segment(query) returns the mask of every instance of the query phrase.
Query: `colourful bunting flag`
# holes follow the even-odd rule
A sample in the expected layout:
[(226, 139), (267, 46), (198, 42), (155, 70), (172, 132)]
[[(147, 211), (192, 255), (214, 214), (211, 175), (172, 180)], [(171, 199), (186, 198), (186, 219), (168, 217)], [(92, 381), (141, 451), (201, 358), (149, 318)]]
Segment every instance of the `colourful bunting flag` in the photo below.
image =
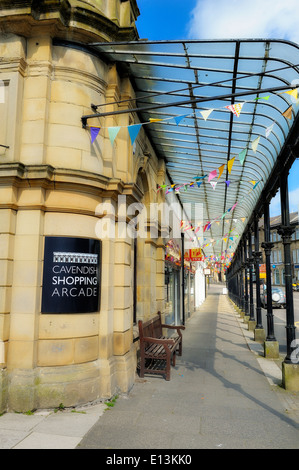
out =
[(230, 183), (230, 181), (228, 180), (224, 182), (228, 185), (226, 186), (229, 187)]
[(136, 138), (139, 132), (142, 125), (143, 124), (136, 124), (128, 126), (128, 130), (130, 137), (132, 145), (133, 145)]
[(177, 125), (182, 121), (180, 120), (182, 120), (189, 115), (187, 113), (186, 115), (176, 116), (175, 115), (174, 119)]
[(292, 90), (287, 91), (283, 92), (292, 96), (297, 100), (298, 97), (297, 88)]
[(218, 183), (214, 181), (210, 181), (210, 183), (213, 188), (214, 191), (215, 189), (217, 184)]
[(110, 141), (113, 146), (113, 144), (115, 139), (121, 127), (119, 126), (115, 127), (109, 127), (108, 130)]
[(254, 152), (254, 154), (257, 150), (258, 144), (259, 144), (260, 136), (256, 138), (252, 143), (252, 149)]
[(237, 103), (239, 104), (230, 105), (225, 107), (227, 108), (234, 114), (238, 117), (239, 117), (244, 103)]
[(213, 110), (214, 109), (208, 109), (210, 110), (205, 110), (200, 112), (200, 113), (204, 119), (204, 120), (208, 120), (207, 119)]
[(290, 120), (292, 119), (292, 104), (282, 115), (286, 118)]
[(228, 172), (231, 173), (232, 167), (234, 163), (235, 157), (234, 158), (229, 160), (227, 164)]
[(100, 127), (90, 127), (91, 137), (91, 143), (93, 143), (97, 137), (99, 133), (100, 129)]
[(243, 151), (239, 153), (239, 160), (241, 164), (242, 166), (243, 164), (246, 156), (247, 150), (248, 149), (244, 149)]
[(155, 118), (150, 118), (149, 121), (151, 123), (162, 121), (163, 121), (163, 119)]
[(273, 124), (268, 127), (267, 128), (265, 132), (266, 138), (268, 138), (273, 129), (273, 128), (275, 124), (274, 122)]
[(208, 180), (208, 182), (212, 181), (210, 180), (217, 176), (217, 170), (212, 170), (214, 171), (210, 172)]
[(220, 178), (223, 172), (225, 165), (224, 164), (218, 168), (219, 173), (218, 180)]
[(267, 100), (271, 97), (268, 95), (266, 96), (262, 97), (258, 97), (254, 99), (256, 100), (258, 100), (262, 99)]

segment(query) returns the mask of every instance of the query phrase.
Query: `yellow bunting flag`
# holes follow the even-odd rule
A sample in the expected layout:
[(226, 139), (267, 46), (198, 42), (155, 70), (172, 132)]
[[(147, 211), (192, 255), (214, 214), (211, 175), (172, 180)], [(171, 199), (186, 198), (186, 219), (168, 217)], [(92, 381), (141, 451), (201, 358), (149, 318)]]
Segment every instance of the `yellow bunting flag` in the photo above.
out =
[(235, 158), (234, 156), (234, 158), (229, 160), (227, 164), (228, 172), (231, 173), (231, 171)]
[(297, 88), (292, 90), (287, 91), (283, 92), (292, 96), (297, 100), (298, 96)]
[(219, 173), (218, 180), (220, 178), (223, 172), (225, 165), (224, 163), (223, 165), (218, 168)]
[(150, 123), (162, 121), (163, 119), (154, 118), (150, 118), (149, 121)]
[(292, 119), (292, 104), (282, 115), (286, 118), (288, 119)]

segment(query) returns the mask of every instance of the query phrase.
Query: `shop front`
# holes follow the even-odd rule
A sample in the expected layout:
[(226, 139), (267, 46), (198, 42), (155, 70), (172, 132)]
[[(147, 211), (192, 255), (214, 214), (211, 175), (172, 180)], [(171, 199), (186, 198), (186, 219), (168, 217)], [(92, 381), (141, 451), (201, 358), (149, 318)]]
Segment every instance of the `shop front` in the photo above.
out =
[(166, 245), (165, 254), (165, 323), (170, 324), (182, 324), (181, 305), (181, 251), (179, 243), (174, 240), (169, 240)]

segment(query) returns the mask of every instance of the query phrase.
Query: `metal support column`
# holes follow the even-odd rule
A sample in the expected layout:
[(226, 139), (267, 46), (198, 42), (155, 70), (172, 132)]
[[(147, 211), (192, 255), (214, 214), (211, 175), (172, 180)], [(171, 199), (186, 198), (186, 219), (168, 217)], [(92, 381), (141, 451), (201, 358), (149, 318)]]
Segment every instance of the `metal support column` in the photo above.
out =
[(260, 288), (261, 288), (260, 281), (260, 273), (259, 266), (261, 262), (262, 256), (262, 252), (259, 251), (259, 219), (256, 213), (254, 215), (254, 249), (253, 254), (254, 264), (256, 283), (256, 324), (254, 332), (254, 337), (255, 341), (260, 342), (265, 342), (265, 333), (262, 322), (261, 300), (260, 295), (261, 295)]
[(252, 235), (251, 230), (249, 230), (247, 235), (248, 243), (248, 259), (249, 265), (248, 263), (249, 271), (249, 319), (250, 323), (255, 321), (254, 314), (253, 290), (253, 261), (254, 261), (252, 253)]
[(263, 329), (262, 320), (261, 309), (260, 286), (260, 276), (259, 265), (261, 261), (262, 254), (259, 250), (259, 233), (258, 222), (258, 218), (255, 214), (254, 227), (254, 245), (255, 249), (253, 253), (255, 267), (256, 287), (256, 318), (257, 320), (256, 329)]
[(243, 251), (242, 244), (240, 244), (240, 251), (239, 255), (240, 267), (240, 308), (244, 313), (245, 308), (244, 289), (244, 282), (243, 263)]
[(294, 322), (294, 310), (292, 284), (292, 263), (290, 246), (292, 233), (294, 232), (294, 228), (290, 226), (289, 209), (288, 180), (288, 171), (284, 170), (280, 177), (280, 187), (281, 209), (281, 226), (278, 230), (278, 232), (282, 237), (284, 249), (285, 284), (286, 294), (286, 330), (287, 352), (284, 362), (289, 363), (291, 362), (291, 355), (295, 347), (295, 341), (296, 337), (295, 332), (296, 328)]
[(266, 341), (276, 341), (274, 330), (274, 322), (272, 304), (272, 295), (271, 272), (271, 259), (270, 261), (271, 253), (271, 249), (273, 248), (274, 244), (270, 242), (270, 226), (269, 205), (269, 201), (264, 202), (264, 235), (265, 241), (261, 244), (265, 251), (266, 261), (266, 285), (267, 307), (267, 334)]
[(248, 288), (248, 267), (247, 250), (246, 235), (245, 235), (243, 243), (244, 256), (243, 261), (244, 270), (245, 278), (245, 293), (244, 297), (245, 301), (245, 316), (248, 316), (249, 310), (249, 305), (248, 299), (249, 301)]
[(184, 272), (184, 235), (182, 232), (181, 237), (181, 293), (182, 299), (181, 303), (182, 307), (182, 324), (185, 325), (185, 291)]

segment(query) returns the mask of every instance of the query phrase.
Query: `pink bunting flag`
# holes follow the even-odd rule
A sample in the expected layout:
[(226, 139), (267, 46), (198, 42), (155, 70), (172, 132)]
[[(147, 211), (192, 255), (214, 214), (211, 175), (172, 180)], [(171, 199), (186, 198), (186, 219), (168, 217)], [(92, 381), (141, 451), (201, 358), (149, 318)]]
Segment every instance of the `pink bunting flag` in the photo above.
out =
[(208, 182), (212, 181), (210, 180), (216, 177), (217, 175), (217, 170), (212, 170), (214, 171), (210, 172), (208, 179)]

